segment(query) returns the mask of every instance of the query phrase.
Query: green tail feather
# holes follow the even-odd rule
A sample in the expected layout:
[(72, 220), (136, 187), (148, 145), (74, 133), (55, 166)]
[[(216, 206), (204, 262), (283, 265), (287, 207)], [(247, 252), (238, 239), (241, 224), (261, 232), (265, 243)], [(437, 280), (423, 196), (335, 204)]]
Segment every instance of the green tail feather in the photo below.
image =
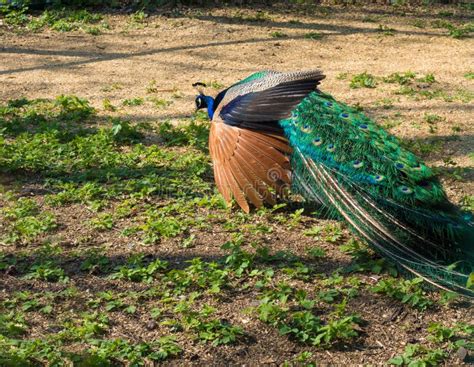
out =
[(423, 277), (432, 284), (474, 297), (474, 291), (468, 287), (469, 278), (474, 266), (474, 227), (471, 214), (460, 211), (448, 201), (441, 185), (430, 169), (412, 153), (403, 148), (395, 138), (379, 127), (370, 119), (354, 109), (336, 101), (329, 95), (313, 92), (294, 109), (291, 118), (279, 121), (294, 150), (292, 157), (293, 189), (304, 196), (306, 200), (321, 202), (334, 216), (345, 220), (353, 230), (368, 241), (375, 250), (395, 261), (400, 267)]

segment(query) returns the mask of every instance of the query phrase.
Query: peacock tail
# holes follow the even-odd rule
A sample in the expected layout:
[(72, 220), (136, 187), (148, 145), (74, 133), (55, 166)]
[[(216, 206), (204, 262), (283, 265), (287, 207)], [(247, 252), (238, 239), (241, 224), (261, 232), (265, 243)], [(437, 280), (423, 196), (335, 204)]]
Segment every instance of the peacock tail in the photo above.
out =
[(375, 251), (390, 259), (402, 269), (422, 277), (433, 285), (474, 297), (472, 286), (474, 275), (474, 226), (471, 213), (464, 212), (449, 202), (441, 184), (431, 169), (412, 153), (403, 147), (399, 141), (362, 113), (340, 102), (315, 88), (324, 77), (318, 70), (285, 73), (266, 71), (253, 74), (218, 94), (215, 99), (202, 94), (195, 99), (199, 109), (207, 107), (212, 122), (209, 145), (216, 183), (228, 203), (233, 199), (246, 211), (250, 211), (249, 202), (258, 207), (265, 202), (274, 204), (278, 196), (284, 196), (287, 188), (291, 186), (291, 191), (302, 196), (307, 204), (320, 204), (329, 215), (346, 222), (354, 233), (366, 240)]
[(336, 101), (328, 94), (312, 92), (290, 113), (292, 117), (279, 121), (294, 151), (291, 157), (291, 164), (293, 175), (292, 190), (301, 195), (309, 202), (320, 202), (332, 216), (346, 221), (354, 232), (365, 239), (380, 254), (391, 259), (402, 268), (423, 277), (430, 282), (446, 289), (452, 289), (465, 294), (472, 294), (467, 285), (474, 263), (474, 228), (471, 223), (472, 215), (461, 211), (449, 202), (441, 185), (431, 169), (412, 153), (402, 147), (398, 140), (357, 110)]

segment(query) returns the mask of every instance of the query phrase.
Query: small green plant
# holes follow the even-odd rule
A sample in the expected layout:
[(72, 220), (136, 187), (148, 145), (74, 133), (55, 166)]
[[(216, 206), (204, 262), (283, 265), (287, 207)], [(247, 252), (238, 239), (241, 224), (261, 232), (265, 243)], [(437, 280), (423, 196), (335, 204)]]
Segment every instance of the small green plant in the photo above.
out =
[(40, 235), (54, 230), (57, 226), (56, 218), (51, 212), (41, 212), (39, 206), (31, 199), (21, 198), (16, 201), (12, 200), (10, 205), (0, 210), (0, 214), (5, 218), (6, 235), (0, 239), (8, 243), (26, 243), (36, 238)]
[(363, 73), (354, 75), (351, 80), (350, 85), (350, 87), (354, 89), (359, 88), (375, 88), (377, 85), (376, 79), (373, 75), (366, 72)]
[(12, 311), (13, 312), (7, 313), (0, 313), (0, 337), (2, 336), (6, 337), (15, 338), (20, 336), (26, 333), (28, 326), (25, 321), (23, 317), (19, 314)]
[(136, 98), (127, 99), (123, 100), (122, 104), (125, 106), (139, 106), (143, 104), (144, 103), (144, 99), (140, 97), (134, 97)]
[(431, 341), (435, 343), (448, 343), (448, 347), (452, 348), (455, 347), (464, 347), (470, 350), (474, 350), (474, 344), (473, 340), (474, 334), (474, 325), (466, 324), (468, 323), (457, 323), (450, 327), (444, 325), (440, 323), (431, 323), (427, 329), (430, 334), (428, 338)]
[[(88, 350), (88, 355), (84, 362), (84, 365), (109, 365), (116, 364), (117, 361), (126, 362), (131, 365), (140, 365), (146, 359), (156, 362), (160, 362), (179, 355), (183, 350), (177, 343), (174, 337), (168, 336), (159, 338), (153, 342), (133, 344), (125, 340), (120, 339), (108, 340), (94, 339), (90, 341), (93, 347)], [(91, 364), (92, 361), (97, 364)]]
[(447, 353), (440, 349), (436, 349), (432, 350), (422, 346), (418, 344), (408, 344), (405, 349), (404, 353), (393, 358), (388, 361), (389, 364), (397, 366), (435, 366), (442, 362), (443, 360), (447, 358)]
[(385, 25), (380, 24), (377, 30), (379, 32), (385, 36), (392, 36), (395, 34), (396, 30)]
[(422, 29), (426, 27), (426, 22), (422, 20), (418, 19), (417, 19), (415, 20), (414, 20), (412, 24), (413, 24), (414, 27), (420, 28)]
[(146, 88), (146, 92), (149, 94), (153, 93), (157, 93), (158, 92), (158, 88), (156, 80), (152, 79), (148, 84)]
[(206, 86), (214, 89), (219, 90), (223, 88), (224, 86), (221, 82), (214, 80), (210, 81), (205, 82)]
[(323, 38), (323, 34), (316, 32), (308, 32), (310, 33), (306, 33), (304, 36), (305, 39), (316, 40), (322, 39)]
[(439, 122), (445, 121), (445, 118), (436, 114), (425, 114), (424, 117), (424, 121), (428, 123), (429, 124), (435, 124)]
[(127, 265), (121, 266), (116, 268), (116, 273), (112, 274), (111, 277), (113, 279), (124, 279), (135, 282), (144, 282), (149, 283), (153, 281), (157, 274), (167, 269), (168, 263), (164, 261), (157, 259), (147, 264), (144, 261), (144, 255), (140, 254), (131, 258)]
[(273, 38), (284, 38), (288, 37), (288, 35), (280, 31), (273, 31), (275, 32), (271, 32), (270, 35)]
[(245, 21), (254, 22), (267, 22), (272, 21), (272, 20), (271, 16), (267, 13), (259, 10), (254, 13), (250, 15), (245, 16), (247, 15), (236, 14), (235, 18), (236, 17), (239, 18)]
[(306, 252), (307, 252), (308, 256), (314, 259), (324, 258), (326, 256), (326, 252), (323, 248), (317, 247), (310, 247), (312, 248), (308, 248)]
[(422, 278), (415, 278), (411, 280), (405, 280), (401, 281), (394, 278), (390, 278), (388, 279), (380, 280), (371, 290), (377, 293), (383, 293), (389, 295), (389, 296), (420, 310), (424, 310), (433, 304), (433, 303), (430, 299), (426, 297), (425, 292), (421, 289)]
[(393, 73), (388, 76), (383, 78), (383, 81), (387, 83), (396, 83), (400, 85), (404, 85), (408, 84), (415, 79), (416, 75), (417, 74), (411, 71), (406, 71), (408, 72), (400, 73)]
[(254, 256), (246, 251), (242, 250), (243, 238), (242, 236), (237, 236), (231, 241), (227, 242), (220, 248), (224, 250), (230, 251), (230, 254), (226, 257), (225, 262), (226, 266), (234, 270), (236, 275), (240, 276), (251, 269), (254, 261)]
[(436, 20), (432, 22), (432, 26), (436, 28), (443, 28), (447, 30), (449, 36), (456, 39), (460, 39), (469, 36), (474, 30), (474, 23), (467, 23), (463, 25), (457, 26), (445, 20)]
[[(111, 120), (112, 126), (110, 130), (112, 134), (113, 140), (122, 143), (135, 143), (143, 138), (143, 134), (138, 130), (137, 126), (133, 126), (127, 121), (122, 120), (118, 118), (112, 118)], [(103, 219), (111, 223), (111, 218), (107, 219), (107, 215), (103, 214)]]
[(377, 16), (364, 16), (361, 20), (362, 22), (373, 23), (379, 22), (381, 18)]
[(397, 276), (397, 271), (395, 267), (386, 260), (382, 258), (377, 257), (374, 252), (369, 250), (364, 244), (352, 238), (348, 242), (340, 246), (340, 249), (347, 254), (351, 255), (353, 262), (349, 267), (345, 268), (345, 272), (371, 272), (376, 274), (380, 274), (383, 272), (387, 272), (393, 276)]
[(209, 321), (199, 321), (193, 328), (198, 334), (199, 340), (206, 342), (211, 342), (215, 346), (230, 344), (235, 343), (240, 336), (244, 335), (244, 332), (242, 328), (232, 325), (227, 322), (220, 320), (211, 320)]
[(473, 80), (474, 78), (474, 72), (470, 71), (471, 72), (468, 72), (465, 74), (464, 75), (465, 78), (471, 80)]
[(151, 97), (147, 99), (158, 109), (162, 109), (167, 107), (172, 104), (172, 101), (170, 101), (166, 99), (154, 97)]
[(110, 99), (106, 98), (103, 101), (103, 106), (104, 110), (113, 112), (117, 110), (116, 106), (115, 106), (111, 103)]
[(20, 7), (10, 6), (12, 5), (6, 5), (8, 6), (3, 5), (0, 9), (0, 13), (4, 13), (5, 24), (11, 26), (20, 27), (18, 26), (23, 26), (28, 23), (30, 19), (27, 14), (28, 10), (28, 7), (24, 5)]
[(92, 227), (101, 231), (109, 230), (113, 228), (114, 226), (114, 219), (112, 215), (108, 213), (103, 213), (101, 214), (100, 214), (95, 218), (91, 220), (91, 223)]
[(339, 80), (346, 80), (348, 76), (348, 73), (346, 72), (342, 73), (341, 73), (336, 76), (336, 79)]
[(146, 13), (142, 10), (134, 12), (130, 16), (129, 21), (131, 25), (140, 25), (145, 23), (147, 18), (148, 18), (148, 14)]
[(69, 281), (69, 277), (66, 276), (64, 270), (58, 266), (52, 261), (44, 261), (46, 262), (39, 263), (32, 266), (29, 271), (25, 276), (26, 279), (35, 279), (47, 281), (52, 282), (58, 282), (66, 283)]
[(97, 249), (92, 249), (87, 252), (87, 255), (80, 265), (80, 269), (83, 271), (94, 272), (100, 271), (104, 271), (108, 268), (110, 263), (109, 259), (105, 256), (101, 250)]
[(417, 81), (424, 83), (426, 83), (431, 84), (436, 82), (436, 80), (434, 74), (430, 73), (427, 74), (421, 77), (417, 78)]
[(59, 32), (68, 32), (78, 30), (94, 35), (98, 35), (104, 30), (110, 27), (100, 14), (92, 13), (85, 9), (77, 10), (64, 9), (48, 9), (41, 13), (40, 17), (32, 17), (27, 26), (28, 29), (32, 31), (38, 31), (46, 27)]

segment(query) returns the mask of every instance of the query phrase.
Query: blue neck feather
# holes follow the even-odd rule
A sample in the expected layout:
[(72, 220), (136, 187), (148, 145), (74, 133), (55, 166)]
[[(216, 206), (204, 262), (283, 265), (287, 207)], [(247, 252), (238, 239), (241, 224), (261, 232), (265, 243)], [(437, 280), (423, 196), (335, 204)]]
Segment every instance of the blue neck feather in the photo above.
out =
[(209, 118), (210, 119), (212, 120), (214, 113), (214, 100), (212, 97), (208, 96), (204, 96), (207, 106), (207, 110)]

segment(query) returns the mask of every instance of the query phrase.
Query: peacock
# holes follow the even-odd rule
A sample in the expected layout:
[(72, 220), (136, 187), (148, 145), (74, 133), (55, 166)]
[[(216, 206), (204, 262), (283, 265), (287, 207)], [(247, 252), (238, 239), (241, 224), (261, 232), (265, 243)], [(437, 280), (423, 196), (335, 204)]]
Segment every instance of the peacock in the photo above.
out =
[(325, 77), (319, 70), (290, 72), (262, 71), (253, 74), (222, 91), (215, 98), (205, 95), (201, 87), (195, 101), (197, 109), (206, 108), (211, 121), (209, 147), (217, 188), (228, 203), (234, 201), (246, 212), (250, 212), (250, 204), (258, 208), (265, 203), (272, 205), (290, 192), (303, 198), (305, 204), (320, 206), (328, 216), (345, 221), (352, 231), (367, 242), (375, 251), (394, 262), (400, 269), (421, 277), (434, 286), (474, 297), (474, 225), (472, 213), (464, 211), (449, 202), (442, 186), (433, 171), (414, 154), (402, 146), (399, 141), (358, 110), (335, 100), (332, 96), (321, 91), (318, 86)]

